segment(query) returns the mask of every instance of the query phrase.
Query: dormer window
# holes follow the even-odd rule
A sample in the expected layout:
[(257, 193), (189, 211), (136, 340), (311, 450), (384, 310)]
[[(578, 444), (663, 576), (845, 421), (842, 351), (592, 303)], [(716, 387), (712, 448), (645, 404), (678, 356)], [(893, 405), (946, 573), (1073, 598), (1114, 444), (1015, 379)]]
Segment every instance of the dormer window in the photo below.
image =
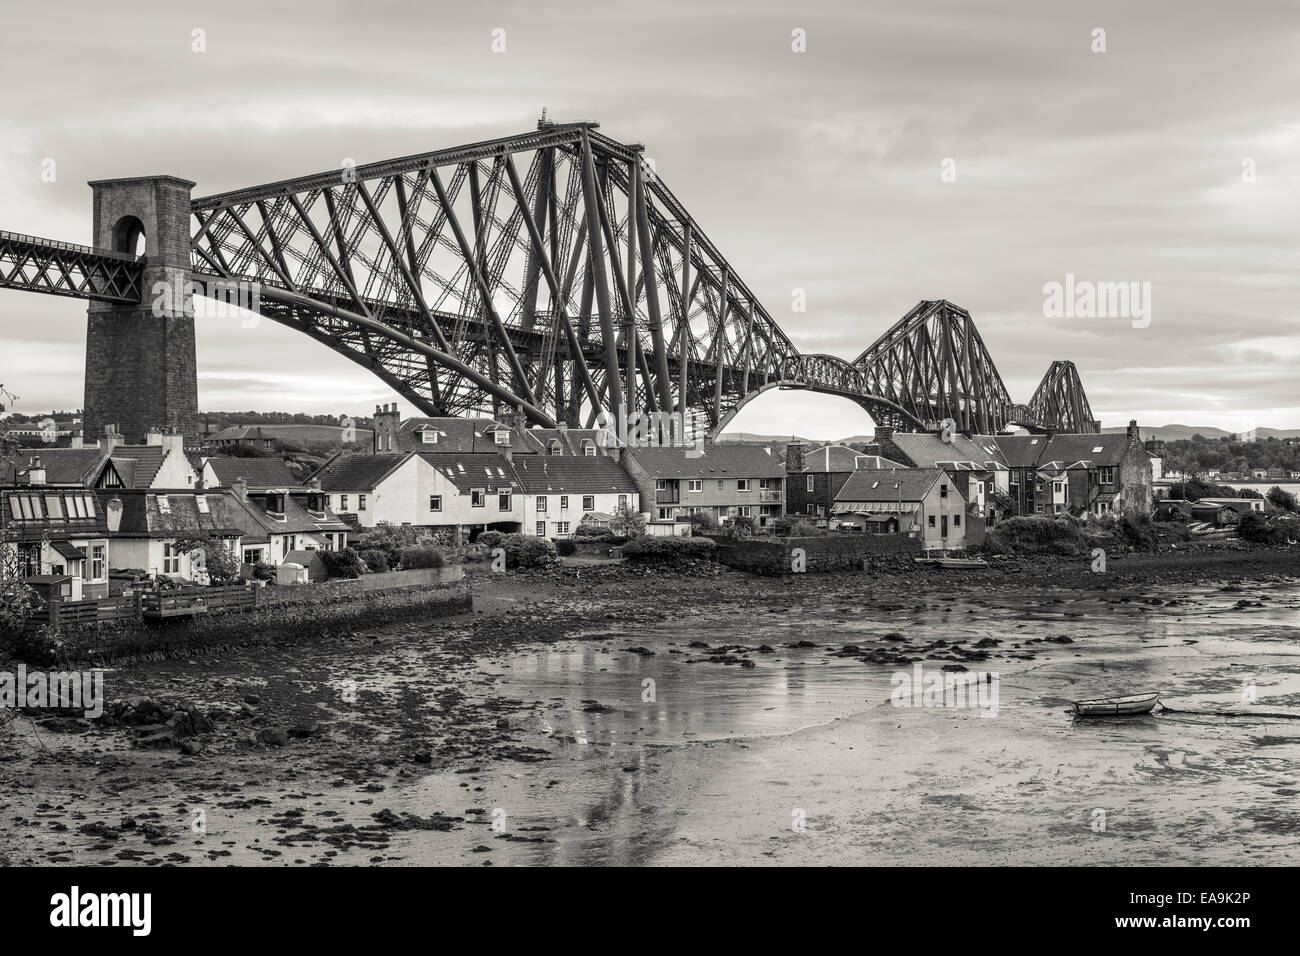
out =
[(158, 509), (161, 514), (170, 514), (170, 503), (168, 497), (164, 495), (160, 495), (156, 499)]
[(286, 520), (285, 509), (285, 493), (273, 493), (266, 496), (266, 511), (268, 515), (276, 520), (282, 521)]
[(548, 444), (548, 454), (554, 456), (558, 456), (562, 455), (562, 445), (558, 439), (552, 439)]
[(494, 440), (496, 445), (501, 446), (505, 446), (510, 444), (510, 435), (508, 431), (504, 430), (499, 430), (494, 433)]
[(208, 499), (204, 496), (200, 495), (195, 498), (196, 507), (199, 513), (204, 514), (209, 514), (210, 512)]
[(423, 444), (436, 444), (438, 439), (438, 433), (433, 430), (426, 430), (421, 432), (421, 439)]
[(585, 457), (596, 457), (596, 446), (593, 440), (589, 439), (584, 439), (582, 444)]

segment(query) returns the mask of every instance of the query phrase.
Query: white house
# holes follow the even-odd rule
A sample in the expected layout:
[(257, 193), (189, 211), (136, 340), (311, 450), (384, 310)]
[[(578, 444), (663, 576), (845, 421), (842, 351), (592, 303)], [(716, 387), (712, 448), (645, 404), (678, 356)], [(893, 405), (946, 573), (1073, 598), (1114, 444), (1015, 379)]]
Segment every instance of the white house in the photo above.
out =
[(590, 521), (605, 521), (623, 506), (637, 513), (642, 510), (637, 485), (614, 456), (515, 455), (512, 464), (523, 491), (523, 530), (525, 534), (548, 538), (567, 537), (586, 518)]

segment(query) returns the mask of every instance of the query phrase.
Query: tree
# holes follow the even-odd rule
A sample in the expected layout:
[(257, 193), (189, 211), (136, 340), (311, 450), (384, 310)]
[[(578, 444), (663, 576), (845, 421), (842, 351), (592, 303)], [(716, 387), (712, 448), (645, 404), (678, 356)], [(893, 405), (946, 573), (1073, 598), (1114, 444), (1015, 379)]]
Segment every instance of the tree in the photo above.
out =
[(613, 534), (627, 538), (631, 538), (643, 534), (645, 530), (646, 520), (644, 515), (633, 510), (627, 503), (618, 506), (610, 522), (610, 529)]
[(217, 587), (232, 584), (238, 581), (241, 565), (237, 556), (224, 540), (203, 533), (189, 533), (176, 537), (175, 544), (177, 552), (191, 555), (191, 565), (196, 574), (206, 574), (209, 584)]
[(734, 531), (737, 536), (752, 535), (756, 533), (756, 524), (753, 518), (749, 516), (742, 515), (736, 517), (732, 524)]
[(21, 634), (31, 613), (40, 605), (40, 598), (31, 586), (26, 583), (17, 548), (8, 529), (0, 528), (0, 647), (12, 647), (14, 642)]
[(1297, 500), (1295, 495), (1286, 491), (1279, 486), (1275, 486), (1268, 491), (1266, 497), (1269, 503), (1282, 510), (1290, 512), (1296, 512), (1300, 509), (1297, 505)]

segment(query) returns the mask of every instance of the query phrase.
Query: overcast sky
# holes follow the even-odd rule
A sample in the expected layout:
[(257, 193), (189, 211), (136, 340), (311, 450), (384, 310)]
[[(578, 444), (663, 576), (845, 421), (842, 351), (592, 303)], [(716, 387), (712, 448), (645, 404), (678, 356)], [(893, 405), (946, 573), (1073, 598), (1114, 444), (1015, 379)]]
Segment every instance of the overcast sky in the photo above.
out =
[[(971, 311), (1014, 400), (1026, 402), (1053, 358), (1075, 360), (1095, 412), (1106, 425), (1182, 423), (1230, 428), (1299, 426), (1300, 289), (1300, 7), (1294, 2), (1067, 2), (666, 0), (649, 3), (443, 3), (438, 0), (101, 4), (31, 1), (10, 5), (0, 43), (0, 74), (9, 93), (0, 120), (0, 228), (82, 243), (90, 241), (90, 179), (169, 172), (196, 181), (196, 196), (337, 167), (347, 157), (362, 163), (532, 129), (543, 105), (556, 121), (595, 119), (612, 138), (644, 143), (659, 172), (801, 350), (853, 358), (919, 299), (946, 298)], [(379, 380), (303, 336), (266, 322), (251, 332), (232, 319), (199, 321), (200, 408), (365, 413), (395, 397)], [(0, 378), (25, 413), (82, 404), (85, 303), (0, 290)], [(847, 400), (773, 391), (748, 406), (732, 429), (831, 438), (870, 430), (870, 419)], [(1151, 283), (1151, 319), (1045, 317), (1043, 285), (1070, 275), (1085, 281)], [(191, 52), (193, 29), (206, 31), (206, 53)], [(791, 311), (794, 288), (806, 290), (807, 312)], [(505, 29), (506, 52), (491, 52), (493, 29)], [(792, 30), (806, 30), (806, 53), (792, 51)], [(43, 160), (55, 160), (56, 182), (41, 182)]]

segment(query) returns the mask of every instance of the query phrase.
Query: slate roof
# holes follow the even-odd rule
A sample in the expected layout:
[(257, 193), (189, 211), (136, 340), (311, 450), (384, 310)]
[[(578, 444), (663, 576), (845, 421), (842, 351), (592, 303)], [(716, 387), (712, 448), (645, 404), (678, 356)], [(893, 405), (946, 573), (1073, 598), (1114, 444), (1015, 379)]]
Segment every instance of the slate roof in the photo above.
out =
[(146, 489), (151, 487), (161, 468), (167, 452), (162, 446), (129, 446), (123, 445), (113, 449), (111, 455), (113, 465), (121, 479), (124, 487), (134, 489)]
[(784, 462), (773, 446), (744, 445), (736, 443), (705, 445), (699, 457), (688, 458), (684, 448), (632, 448), (625, 451), (632, 457), (654, 478), (715, 478), (726, 476), (741, 478), (785, 478)]
[(1067, 466), (1082, 462), (1091, 467), (1117, 465), (1131, 446), (1126, 434), (1057, 434), (1050, 436), (997, 436), (997, 443), (1010, 467), (1017, 468), (1037, 467), (1040, 463), (1062, 462)]
[(229, 509), (232, 517), (245, 533), (247, 543), (260, 543), (268, 541), (271, 534), (311, 534), (328, 531), (348, 531), (350, 527), (327, 508), (323, 518), (314, 517), (306, 508), (306, 494), (285, 496), (283, 521), (273, 517), (266, 511), (266, 500), (261, 496), (251, 493), (247, 499), (242, 499), (233, 493), (228, 494)]
[(933, 433), (907, 433), (899, 432), (891, 435), (890, 440), (908, 459), (911, 465), (922, 468), (943, 467), (945, 463), (971, 462), (978, 470), (1006, 467), (1003, 454), (997, 441), (991, 436), (968, 436), (958, 433), (951, 434), (951, 441), (945, 441), (941, 435)]
[[(230, 537), (242, 535), (242, 529), (232, 514), (231, 494), (215, 491), (197, 493), (193, 490), (173, 492), (115, 489), (99, 493), (104, 502), (115, 496), (124, 506), (118, 536), (133, 537), (167, 538), (190, 534), (208, 534)], [(208, 513), (201, 512), (196, 501), (200, 496), (208, 501)], [(158, 498), (167, 497), (168, 511), (164, 513), (158, 503)]]
[(513, 461), (514, 470), (526, 494), (570, 494), (637, 493), (637, 487), (623, 467), (611, 458), (599, 454), (595, 457), (538, 455), (534, 456), (520, 456)]
[(939, 468), (914, 469), (858, 470), (851, 474), (836, 497), (836, 502), (914, 502), (922, 500), (943, 473)]
[(997, 436), (996, 442), (1009, 468), (1034, 468), (1042, 457), (1046, 449), (1047, 440), (1046, 436)]
[(876, 455), (869, 455), (844, 445), (836, 444), (828, 444), (803, 452), (803, 473), (838, 473), (854, 471), (860, 468), (903, 468), (907, 465)]
[[(341, 444), (345, 426), (285, 423), (281, 424), (236, 425), (221, 429), (204, 436), (204, 442), (214, 443), (224, 441), (253, 440), (274, 440), (296, 442), (317, 442)], [(356, 438), (353, 443), (369, 447), (371, 443), (372, 429), (354, 426)]]
[(598, 458), (603, 454), (597, 438), (600, 430), (569, 428), (564, 429), (548, 428), (529, 428), (526, 433), (526, 437), (535, 443), (537, 453), (547, 455), (550, 442), (559, 440), (563, 456), (586, 456), (583, 444), (584, 440), (596, 445)]
[[(538, 449), (536, 444), (491, 418), (416, 417), (402, 420), (397, 431), (395, 444), (400, 451), (427, 451), (437, 453), (486, 453), (507, 447), (497, 445), (493, 432), (507, 429), (510, 433), (510, 448), (516, 453), (536, 453)], [(419, 433), (423, 429), (435, 430), (439, 436), (435, 444), (426, 444)]]
[[(107, 500), (104, 494), (85, 489), (76, 490), (65, 487), (29, 486), (0, 488), (0, 526), (9, 530), (17, 541), (40, 540), (47, 529), (52, 539), (63, 539), (75, 537), (102, 537), (108, 534), (104, 505)], [(18, 518), (11, 500), (16, 495), (39, 495), (42, 499), (42, 518), (25, 519)], [(74, 516), (70, 517), (65, 495), (81, 494), (89, 497), (94, 506), (94, 515), (81, 518)], [(65, 500), (61, 501), (62, 518), (50, 518), (44, 500), (46, 495), (58, 495)]]
[(282, 458), (260, 458), (216, 457), (206, 458), (206, 465), (211, 467), (220, 487), (232, 487), (235, 481), (243, 477), (250, 491), (276, 488), (295, 488), (300, 484)]
[(439, 454), (426, 452), (419, 455), (456, 486), (459, 492), (466, 493), (472, 489), (497, 488), (508, 487), (512, 490), (523, 487), (512, 464), (499, 454), (488, 453), (466, 454)]
[(15, 457), (17, 462), (0, 461), (0, 483), (11, 484), (16, 481), (16, 475), (27, 471), (32, 458), (39, 457), (46, 472), (46, 484), (71, 486), (92, 487), (107, 457), (107, 451), (96, 447), (79, 449), (61, 448), (38, 449), (32, 448), (19, 449)]
[(372, 491), (389, 474), (405, 461), (410, 455), (393, 453), (380, 455), (344, 455), (336, 457), (311, 476), (319, 480), (322, 490), (332, 492), (361, 492)]

